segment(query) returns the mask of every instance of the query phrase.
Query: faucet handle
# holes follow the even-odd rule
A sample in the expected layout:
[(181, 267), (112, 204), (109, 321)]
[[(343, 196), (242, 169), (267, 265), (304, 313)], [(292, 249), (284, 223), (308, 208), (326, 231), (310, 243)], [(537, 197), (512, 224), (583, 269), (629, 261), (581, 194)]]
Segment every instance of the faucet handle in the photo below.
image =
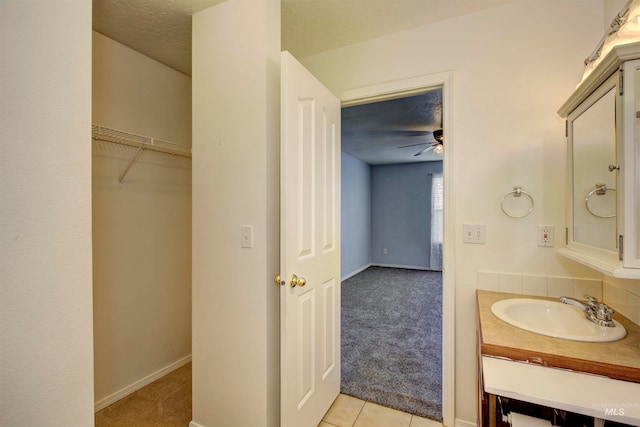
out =
[(597, 307), (596, 317), (601, 320), (610, 321), (612, 320), (612, 316), (615, 311), (604, 303), (600, 304), (598, 304)]
[(598, 306), (598, 300), (595, 298), (587, 294), (584, 294), (584, 298), (586, 299), (589, 306), (595, 307)]

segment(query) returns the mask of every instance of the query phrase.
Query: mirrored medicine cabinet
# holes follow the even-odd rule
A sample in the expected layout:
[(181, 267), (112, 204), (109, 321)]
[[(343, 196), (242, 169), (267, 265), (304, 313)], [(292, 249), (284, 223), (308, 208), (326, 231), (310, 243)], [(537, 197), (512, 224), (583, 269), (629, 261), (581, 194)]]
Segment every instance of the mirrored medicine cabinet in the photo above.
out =
[(568, 160), (567, 247), (558, 250), (561, 254), (610, 276), (625, 278), (640, 278), (640, 42), (614, 47), (580, 84), (558, 112), (567, 122)]

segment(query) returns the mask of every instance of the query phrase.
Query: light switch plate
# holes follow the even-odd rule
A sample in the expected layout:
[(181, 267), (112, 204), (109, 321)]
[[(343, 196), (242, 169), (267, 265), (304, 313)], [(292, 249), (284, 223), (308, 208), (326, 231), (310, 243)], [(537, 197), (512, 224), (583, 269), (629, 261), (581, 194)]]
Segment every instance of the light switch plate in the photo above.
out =
[(463, 224), (463, 243), (486, 244), (486, 229), (485, 225), (471, 225)]
[(253, 248), (253, 227), (250, 225), (244, 225), (242, 226), (241, 227), (241, 247), (244, 248)]

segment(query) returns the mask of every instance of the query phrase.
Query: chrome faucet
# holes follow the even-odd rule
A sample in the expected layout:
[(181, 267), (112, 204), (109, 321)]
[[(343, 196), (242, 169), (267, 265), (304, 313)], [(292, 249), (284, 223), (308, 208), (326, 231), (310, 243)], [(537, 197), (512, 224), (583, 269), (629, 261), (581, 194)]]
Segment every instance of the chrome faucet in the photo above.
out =
[(580, 301), (569, 297), (564, 296), (560, 297), (560, 302), (578, 307), (584, 311), (587, 318), (593, 322), (601, 326), (614, 327), (615, 323), (613, 322), (612, 317), (614, 310), (612, 309), (604, 303), (599, 303), (596, 298), (585, 294), (586, 303)]

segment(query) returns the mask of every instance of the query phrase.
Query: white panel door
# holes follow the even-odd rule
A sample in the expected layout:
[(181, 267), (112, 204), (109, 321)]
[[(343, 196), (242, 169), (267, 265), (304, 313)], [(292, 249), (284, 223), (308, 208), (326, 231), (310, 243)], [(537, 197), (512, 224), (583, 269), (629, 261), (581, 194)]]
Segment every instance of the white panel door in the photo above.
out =
[(281, 192), (281, 369), (282, 427), (316, 427), (338, 394), (340, 387), (340, 137), (340, 101), (287, 52), (282, 52)]

